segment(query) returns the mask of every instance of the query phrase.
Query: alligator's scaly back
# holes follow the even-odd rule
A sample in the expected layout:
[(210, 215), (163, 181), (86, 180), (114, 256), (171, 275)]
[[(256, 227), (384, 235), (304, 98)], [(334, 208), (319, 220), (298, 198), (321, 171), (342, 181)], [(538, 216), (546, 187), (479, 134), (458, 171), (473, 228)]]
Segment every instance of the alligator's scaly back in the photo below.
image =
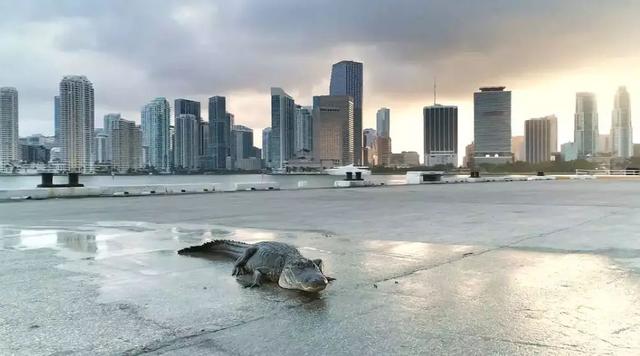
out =
[(235, 258), (240, 258), (251, 245), (246, 243), (229, 240), (215, 240), (203, 244), (189, 247), (179, 250), (178, 254), (182, 255), (199, 254), (207, 254), (209, 253), (226, 255)]

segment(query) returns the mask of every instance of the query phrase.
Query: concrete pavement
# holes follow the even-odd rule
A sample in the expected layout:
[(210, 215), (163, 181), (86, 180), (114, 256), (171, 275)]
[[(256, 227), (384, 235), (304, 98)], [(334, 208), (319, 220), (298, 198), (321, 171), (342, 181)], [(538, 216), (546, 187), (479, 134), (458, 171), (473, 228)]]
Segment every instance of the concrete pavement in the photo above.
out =
[[(640, 354), (640, 282), (638, 278), (640, 201), (633, 198), (640, 190), (636, 182), (557, 181), (551, 182), (389, 187), (342, 190), (313, 190), (158, 197), (26, 201), (0, 204), (0, 286), (0, 354), (162, 354), (245, 355), (264, 354), (295, 355), (382, 354)], [(307, 256), (323, 258), (330, 274), (338, 279), (324, 293), (310, 296), (269, 286), (258, 289), (243, 289), (231, 278), (231, 261), (177, 256), (176, 249), (214, 238), (231, 238), (250, 242), (271, 239), (293, 243)]]

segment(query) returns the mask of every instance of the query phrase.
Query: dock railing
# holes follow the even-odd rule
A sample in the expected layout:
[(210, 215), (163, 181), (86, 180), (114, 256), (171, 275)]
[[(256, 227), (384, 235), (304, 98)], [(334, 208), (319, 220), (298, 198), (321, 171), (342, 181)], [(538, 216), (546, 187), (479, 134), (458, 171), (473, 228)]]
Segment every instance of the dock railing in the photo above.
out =
[(576, 169), (576, 175), (592, 175), (611, 176), (615, 176), (640, 175), (640, 169), (634, 169), (636, 168), (632, 169)]

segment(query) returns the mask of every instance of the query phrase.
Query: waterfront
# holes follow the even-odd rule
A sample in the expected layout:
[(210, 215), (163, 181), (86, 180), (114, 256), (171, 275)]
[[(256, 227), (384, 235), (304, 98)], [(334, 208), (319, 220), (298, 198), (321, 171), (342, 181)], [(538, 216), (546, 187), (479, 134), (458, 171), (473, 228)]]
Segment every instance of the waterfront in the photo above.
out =
[[(143, 197), (120, 199), (96, 198), (11, 202), (0, 204), (0, 284), (0, 320), (0, 354), (41, 355), (55, 353), (138, 354), (296, 355), (399, 354), (639, 354), (640, 244), (639, 234), (640, 202), (627, 198), (640, 193), (640, 185), (634, 181), (563, 181), (491, 183), (487, 184), (425, 185), (354, 189), (297, 190), (225, 194)], [(329, 274), (338, 279), (322, 293), (312, 297), (275, 288), (243, 289), (230, 277), (232, 262), (176, 256), (175, 250), (216, 237), (246, 241), (274, 240), (296, 244), (306, 256), (322, 258)]]
[[(340, 176), (320, 175), (278, 175), (256, 174), (234, 174), (230, 175), (130, 175), (100, 176), (94, 175), (81, 176), (80, 181), (86, 186), (105, 186), (128, 185), (161, 184), (206, 183), (223, 183), (223, 189), (231, 188), (234, 183), (251, 182), (269, 182), (274, 181), (280, 183), (281, 189), (293, 189), (299, 187), (298, 182), (305, 181), (304, 188), (315, 188), (332, 187), (334, 182), (345, 178)], [(40, 182), (40, 176), (0, 176), (0, 189), (28, 189), (35, 188)], [(405, 180), (405, 175), (372, 175), (365, 178), (377, 184), (403, 184)], [(54, 183), (66, 183), (67, 176), (54, 176)]]

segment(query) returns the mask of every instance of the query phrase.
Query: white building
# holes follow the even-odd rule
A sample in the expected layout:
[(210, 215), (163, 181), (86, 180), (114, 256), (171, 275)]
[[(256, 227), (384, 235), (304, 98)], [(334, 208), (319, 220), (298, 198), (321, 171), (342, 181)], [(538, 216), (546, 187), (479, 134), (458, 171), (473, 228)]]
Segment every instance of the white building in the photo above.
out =
[(612, 114), (611, 134), (610, 135), (612, 152), (615, 157), (628, 158), (633, 156), (633, 137), (630, 107), (630, 99), (626, 87), (619, 87), (614, 99), (614, 108)]
[(2, 87), (0, 90), (0, 171), (11, 170), (8, 166), (20, 160), (19, 154), (18, 111), (18, 91), (12, 87)]
[(93, 162), (92, 153), (94, 125), (94, 91), (92, 83), (84, 76), (65, 76), (60, 83), (60, 139), (61, 151), (66, 169), (73, 172), (93, 173)]

